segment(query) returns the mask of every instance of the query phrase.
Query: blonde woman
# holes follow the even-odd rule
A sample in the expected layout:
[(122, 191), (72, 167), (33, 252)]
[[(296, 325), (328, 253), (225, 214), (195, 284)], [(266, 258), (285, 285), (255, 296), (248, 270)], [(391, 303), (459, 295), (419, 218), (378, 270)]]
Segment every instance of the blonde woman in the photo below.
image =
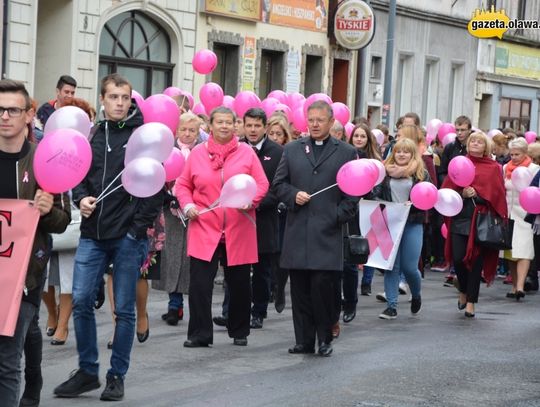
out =
[(283, 115), (278, 114), (270, 116), (267, 126), (267, 136), (273, 141), (281, 145), (285, 145), (287, 143), (291, 141), (291, 130), (287, 121)]

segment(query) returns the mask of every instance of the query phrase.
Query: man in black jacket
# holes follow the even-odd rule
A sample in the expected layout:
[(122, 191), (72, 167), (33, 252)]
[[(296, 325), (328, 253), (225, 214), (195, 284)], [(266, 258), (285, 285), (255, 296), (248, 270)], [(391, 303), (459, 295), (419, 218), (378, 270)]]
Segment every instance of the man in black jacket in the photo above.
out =
[[(279, 251), (278, 238), (278, 213), (277, 209), (278, 201), (274, 193), (269, 191), (257, 209), (256, 216), (258, 254), (259, 262), (253, 265), (252, 288), (252, 298), (253, 302), (251, 328), (257, 329), (263, 327), (263, 319), (266, 318), (271, 289), (272, 277), (272, 271), (275, 255)], [(266, 123), (267, 119), (264, 110), (257, 108), (251, 108), (244, 115), (244, 123), (245, 139), (254, 149), (262, 165), (269, 183), (272, 182), (283, 152), (283, 148), (266, 137)]]
[(471, 133), (471, 127), (472, 129), (471, 121), (468, 117), (463, 115), (456, 118), (454, 125), (456, 129), (456, 140), (446, 145), (441, 156), (441, 163), (439, 167), (438, 180), (438, 184), (441, 186), (448, 173), (448, 167), (449, 163), (454, 157), (467, 154), (466, 146), (468, 137)]
[(79, 369), (71, 378), (57, 387), (53, 392), (60, 397), (74, 397), (100, 387), (96, 325), (94, 313), (94, 303), (97, 283), (110, 263), (114, 264), (113, 282), (116, 323), (111, 360), (111, 366), (107, 373), (107, 383), (100, 400), (121, 400), (124, 395), (123, 380), (129, 366), (131, 350), (135, 331), (135, 301), (136, 285), (148, 248), (147, 229), (152, 225), (162, 206), (163, 197), (161, 192), (149, 198), (136, 198), (121, 187), (96, 204), (96, 199), (110, 183), (112, 190), (120, 181), (116, 178), (124, 168), (125, 148), (133, 130), (144, 123), (142, 115), (131, 98), (131, 84), (119, 74), (111, 74), (102, 79), (100, 100), (104, 108), (105, 120), (97, 124), (97, 129), (93, 134), (91, 141), (93, 157), (90, 171), (82, 182), (73, 192), (73, 201), (79, 205), (82, 217), (81, 237), (75, 258), (73, 282), (73, 312), (79, 358)]

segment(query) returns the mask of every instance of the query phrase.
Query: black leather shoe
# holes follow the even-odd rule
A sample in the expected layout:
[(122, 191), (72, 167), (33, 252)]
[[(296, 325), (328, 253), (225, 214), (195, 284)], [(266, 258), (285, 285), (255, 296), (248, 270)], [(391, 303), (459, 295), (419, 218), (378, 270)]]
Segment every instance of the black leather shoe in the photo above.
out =
[(123, 399), (124, 395), (124, 383), (122, 378), (118, 376), (107, 375), (107, 383), (105, 388), (100, 397), (100, 400), (105, 401), (119, 401)]
[(327, 357), (331, 355), (333, 351), (333, 349), (331, 343), (324, 343), (319, 346), (318, 353), (321, 356)]
[(113, 346), (113, 341), (111, 340), (112, 341), (108, 341), (107, 345), (107, 349), (112, 350)]
[(352, 321), (355, 317), (356, 315), (356, 311), (354, 310), (352, 311), (344, 311), (343, 318), (343, 322), (348, 323)]
[(239, 346), (247, 346), (248, 342), (247, 338), (243, 337), (245, 338), (234, 338), (233, 343), (234, 345)]
[(512, 292), (508, 292), (507, 294), (506, 292), (506, 298), (513, 299), (517, 298), (516, 297), (516, 293)]
[(147, 322), (148, 326), (146, 331), (142, 333), (136, 332), (137, 340), (141, 343), (145, 342), (148, 339), (149, 335), (149, 323), (148, 314), (146, 314)]
[(254, 316), (251, 321), (250, 326), (250, 328), (255, 329), (261, 329), (263, 326), (263, 318)]
[(520, 290), (516, 291), (515, 296), (516, 301), (519, 301), (520, 299), (525, 297), (525, 292), (523, 291), (518, 291)]
[(208, 347), (209, 345), (205, 343), (196, 340), (192, 340), (188, 339), (183, 344), (184, 347), (189, 348)]
[(56, 326), (55, 328), (49, 327), (47, 327), (46, 330), (46, 335), (50, 337), (54, 335), (56, 331)]
[(178, 325), (179, 319), (180, 321), (178, 310), (170, 309), (169, 310), (165, 316), (164, 320), (165, 320), (167, 324), (171, 326), (175, 326)]
[(277, 290), (275, 293), (275, 303), (274, 301), (275, 308), (278, 313), (280, 313), (284, 310), (286, 301), (285, 298), (285, 294), (284, 290)]
[(43, 380), (41, 374), (37, 375), (33, 375), (31, 376), (25, 375), (25, 388), (21, 399), (18, 407), (38, 407), (40, 403), (40, 395), (43, 384)]
[(474, 315), (476, 314), (465, 311), (464, 316), (465, 314), (465, 317), (469, 318), (473, 318), (476, 316)]
[(99, 388), (100, 384), (98, 376), (89, 374), (80, 369), (73, 373), (69, 379), (55, 388), (54, 393), (57, 397), (68, 398), (73, 398), (79, 396), (79, 395)]
[(53, 338), (50, 343), (50, 344), (54, 346), (63, 345), (65, 344), (66, 340), (61, 340), (54, 338)]
[(213, 317), (213, 323), (218, 326), (221, 326), (226, 327), (228, 322), (228, 319), (222, 316), (217, 316), (219, 317)]
[(314, 348), (308, 347), (305, 345), (301, 344), (297, 344), (293, 347), (288, 349), (289, 354), (312, 354), (315, 352)]
[(94, 306), (95, 309), (100, 309), (103, 305), (105, 301), (105, 289), (104, 287), (105, 283), (103, 279), (101, 279), (101, 281), (98, 287)]

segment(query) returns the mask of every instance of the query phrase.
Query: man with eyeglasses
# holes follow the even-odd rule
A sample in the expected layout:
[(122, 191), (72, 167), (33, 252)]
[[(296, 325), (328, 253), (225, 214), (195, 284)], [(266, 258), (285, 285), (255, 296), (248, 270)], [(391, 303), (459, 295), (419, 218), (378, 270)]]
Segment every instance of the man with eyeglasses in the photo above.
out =
[(308, 106), (308, 126), (310, 135), (285, 145), (284, 152), (273, 181), (273, 191), (281, 202), (285, 203), (288, 209), (286, 225), (280, 262), (281, 267), (290, 270), (290, 279), (292, 310), (296, 344), (288, 350), (292, 354), (306, 354), (315, 352), (315, 342), (318, 338), (318, 353), (322, 356), (330, 356), (332, 352), (332, 326), (335, 322), (335, 285), (343, 267), (343, 244), (342, 225), (354, 217), (357, 209), (358, 198), (346, 195), (337, 187), (331, 188), (315, 196), (312, 194), (334, 184), (339, 170), (346, 162), (357, 159), (357, 154), (354, 147), (330, 136), (330, 129), (334, 123), (333, 110), (327, 102), (318, 101)]
[(59, 79), (56, 86), (56, 98), (48, 101), (39, 108), (36, 115), (40, 122), (43, 130), (48, 119), (56, 110), (66, 105), (74, 99), (77, 83), (75, 79), (68, 75), (62, 75)]
[[(28, 128), (34, 117), (34, 111), (31, 107), (31, 101), (25, 86), (21, 82), (5, 79), (0, 81), (0, 175), (0, 199), (17, 199), (33, 201), (40, 214), (40, 218), (35, 234), (25, 281), (25, 291), (22, 296), (14, 337), (0, 336), (0, 403), (4, 406), (19, 406), (19, 392), (21, 380), (21, 356), (24, 348), (27, 360), (25, 374), (27, 384), (21, 405), (38, 405), (42, 383), (41, 368), (42, 338), (37, 322), (45, 269), (50, 253), (47, 233), (63, 233), (71, 220), (68, 195), (53, 195), (41, 190), (34, 176), (33, 163), (36, 146), (27, 138)], [(38, 340), (25, 345), (25, 340), (29, 332), (37, 329)], [(25, 404), (24, 398), (31, 398), (34, 404)], [(29, 382), (34, 383), (34, 388), (29, 393)], [(11, 270), (0, 270), (5, 273)]]

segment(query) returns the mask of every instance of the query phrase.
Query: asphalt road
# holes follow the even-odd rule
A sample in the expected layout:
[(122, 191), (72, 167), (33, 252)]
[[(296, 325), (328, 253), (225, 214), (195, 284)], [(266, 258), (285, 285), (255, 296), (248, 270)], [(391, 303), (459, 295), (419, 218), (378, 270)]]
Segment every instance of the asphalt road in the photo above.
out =
[[(166, 309), (167, 297), (163, 292), (151, 291), (148, 307), (150, 318), (150, 339), (144, 344), (134, 343), (131, 366), (125, 381), (126, 395), (124, 401), (114, 404), (121, 406), (349, 406), (391, 407), (488, 406), (540, 406), (540, 294), (529, 295), (520, 303), (504, 298), (508, 288), (498, 279), (490, 289), (483, 286), (475, 320), (468, 320), (457, 309), (457, 291), (453, 288), (443, 287), (444, 274), (428, 272), (423, 282), (423, 308), (418, 316), (411, 316), (406, 296), (402, 296), (397, 319), (391, 322), (376, 318), (385, 306), (373, 297), (360, 297), (357, 319), (342, 327), (341, 335), (334, 343), (334, 354), (328, 358), (311, 355), (300, 356), (287, 354), (287, 350), (294, 342), (290, 302), (282, 314), (277, 314), (272, 305), (262, 330), (252, 330), (247, 348), (233, 346), (224, 329), (216, 327), (213, 348), (183, 349), (182, 344), (186, 337), (187, 321), (181, 321), (177, 327), (167, 326), (159, 317)], [(99, 405), (100, 389), (76, 399), (55, 399), (52, 394), (53, 388), (68, 377), (69, 372), (77, 367), (77, 357), (73, 328), (65, 346), (53, 347), (45, 339), (43, 360), (44, 382), (41, 407), (84, 406)], [(109, 308), (105, 305), (97, 314), (101, 361), (100, 376), (104, 382), (110, 351), (105, 347), (112, 330)], [(214, 294), (214, 311), (217, 316), (221, 311), (222, 288), (217, 285)], [(382, 276), (375, 275), (374, 293), (382, 288)], [(42, 309), (42, 321), (46, 321), (46, 314)]]

